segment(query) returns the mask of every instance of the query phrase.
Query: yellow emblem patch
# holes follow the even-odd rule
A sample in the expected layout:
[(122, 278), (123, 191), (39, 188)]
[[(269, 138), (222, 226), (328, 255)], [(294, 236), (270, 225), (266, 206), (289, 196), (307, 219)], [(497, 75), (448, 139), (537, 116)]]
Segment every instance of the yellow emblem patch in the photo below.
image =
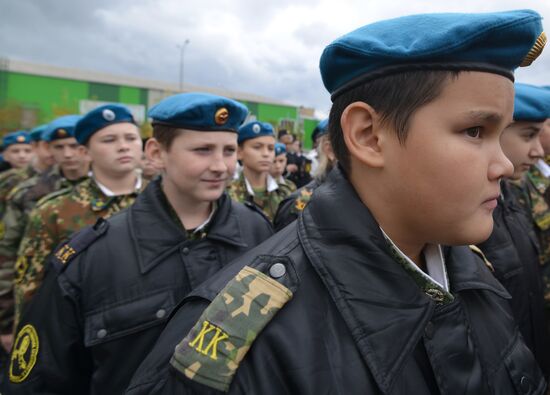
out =
[(29, 261), (26, 256), (19, 256), (19, 257), (16, 262), (15, 267), (15, 272), (14, 281), (19, 284), (22, 280), (29, 266)]
[(66, 264), (69, 260), (76, 252), (72, 247), (67, 244), (64, 244), (55, 254), (56, 258), (57, 258), (64, 264)]
[[(217, 360), (217, 351), (219, 342), (227, 340), (230, 337), (222, 329), (216, 326), (205, 320), (200, 331), (193, 341), (189, 343), (189, 346), (193, 348), (197, 351), (208, 357), (213, 360)], [(205, 344), (205, 337), (208, 338), (208, 342)]]
[(17, 142), (21, 143), (25, 142), (25, 137), (23, 136), (18, 136), (16, 140)]
[(64, 129), (59, 129), (57, 132), (57, 136), (60, 137), (64, 137), (68, 135), (67, 131)]
[(15, 340), (10, 362), (9, 377), (10, 381), (14, 383), (21, 383), (27, 378), (36, 362), (39, 348), (39, 342), (37, 333), (33, 325), (27, 324), (19, 332)]
[(547, 41), (547, 37), (544, 31), (539, 36), (535, 42), (533, 46), (525, 57), (519, 67), (525, 67), (530, 65), (542, 52), (544, 48)]
[(229, 117), (229, 111), (225, 108), (221, 108), (216, 111), (214, 119), (216, 124), (219, 125), (223, 125), (228, 121)]

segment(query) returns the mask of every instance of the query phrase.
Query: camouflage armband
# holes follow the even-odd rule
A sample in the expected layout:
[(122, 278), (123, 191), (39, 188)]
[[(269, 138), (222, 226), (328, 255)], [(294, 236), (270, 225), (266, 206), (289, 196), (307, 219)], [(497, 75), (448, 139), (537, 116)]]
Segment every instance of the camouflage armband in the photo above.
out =
[(177, 373), (199, 383), (221, 391), (227, 391), (242, 360), (258, 335), (280, 309), (292, 298), (292, 291), (270, 277), (246, 265), (225, 287), (212, 302), (186, 337), (178, 344), (172, 357), (170, 363)]

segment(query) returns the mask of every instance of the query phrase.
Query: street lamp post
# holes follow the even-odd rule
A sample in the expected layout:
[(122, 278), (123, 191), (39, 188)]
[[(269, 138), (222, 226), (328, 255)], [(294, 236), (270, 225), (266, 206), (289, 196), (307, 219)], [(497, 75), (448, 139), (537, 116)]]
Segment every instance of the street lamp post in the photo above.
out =
[(186, 39), (181, 45), (177, 45), (177, 46), (180, 50), (180, 59), (179, 88), (180, 91), (183, 91), (184, 71), (184, 53), (186, 46), (190, 43), (190, 39)]

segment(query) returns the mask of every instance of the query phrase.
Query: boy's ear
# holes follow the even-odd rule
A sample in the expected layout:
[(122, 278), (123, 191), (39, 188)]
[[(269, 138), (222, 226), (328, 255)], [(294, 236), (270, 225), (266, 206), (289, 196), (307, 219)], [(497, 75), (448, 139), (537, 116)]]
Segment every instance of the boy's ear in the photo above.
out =
[(154, 167), (158, 169), (164, 169), (164, 163), (162, 154), (164, 149), (163, 148), (156, 138), (152, 137), (153, 138), (148, 139), (146, 143), (144, 152), (146, 156), (151, 162)]
[(374, 109), (369, 105), (363, 102), (354, 102), (347, 106), (341, 117), (341, 126), (345, 143), (351, 156), (360, 162), (370, 167), (378, 168), (383, 166), (384, 160), (381, 141), (384, 137), (380, 124), (380, 118)]

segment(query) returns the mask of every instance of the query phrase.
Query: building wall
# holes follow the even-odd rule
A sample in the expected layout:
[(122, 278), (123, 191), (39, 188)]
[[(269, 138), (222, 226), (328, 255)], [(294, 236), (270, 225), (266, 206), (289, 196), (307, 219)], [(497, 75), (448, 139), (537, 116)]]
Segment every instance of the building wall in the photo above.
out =
[[(42, 123), (46, 123), (59, 116), (70, 114), (79, 113), (93, 102), (117, 102), (129, 105), (133, 108), (142, 108), (140, 120), (144, 119), (143, 115), (149, 107), (155, 104), (163, 98), (175, 93), (159, 89), (151, 89), (77, 80), (35, 75), (3, 70), (0, 69), (0, 134), (19, 129), (30, 129)], [(252, 118), (264, 122), (270, 122), (277, 130), (285, 128), (299, 134), (304, 132), (310, 134), (315, 126), (310, 120), (301, 120), (299, 114), (299, 108), (293, 106), (250, 102), (244, 102), (251, 112)], [(150, 127), (144, 124), (143, 131), (145, 135), (150, 134)]]

